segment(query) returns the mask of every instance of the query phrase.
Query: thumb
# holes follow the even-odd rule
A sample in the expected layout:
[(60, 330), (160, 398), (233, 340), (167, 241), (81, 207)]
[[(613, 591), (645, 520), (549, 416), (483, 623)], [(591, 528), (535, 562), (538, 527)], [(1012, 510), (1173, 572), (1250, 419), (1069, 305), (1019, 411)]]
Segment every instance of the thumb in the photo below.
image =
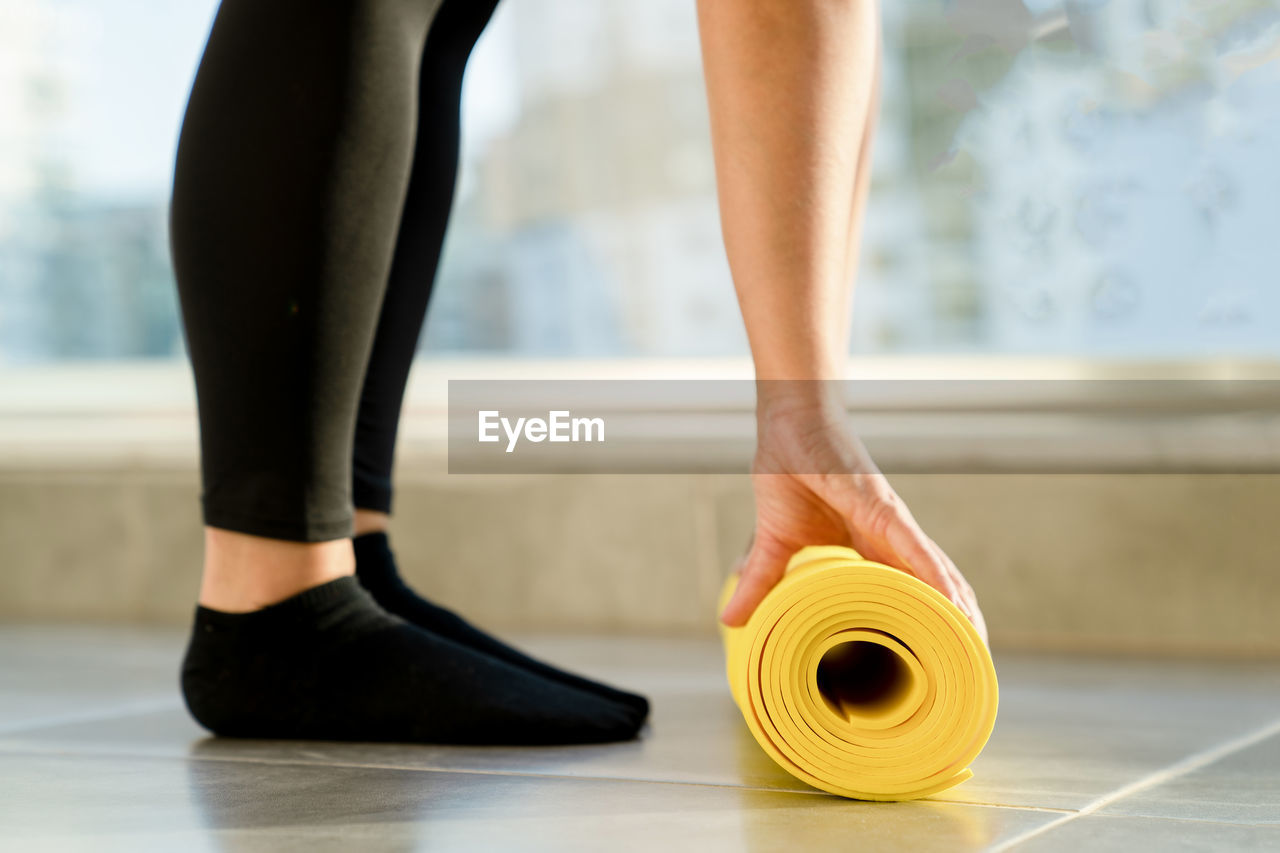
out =
[(720, 621), (728, 627), (739, 627), (745, 624), (758, 605), (783, 576), (791, 549), (772, 535), (760, 532), (758, 528), (751, 548), (742, 565), (739, 582), (732, 596), (720, 614)]

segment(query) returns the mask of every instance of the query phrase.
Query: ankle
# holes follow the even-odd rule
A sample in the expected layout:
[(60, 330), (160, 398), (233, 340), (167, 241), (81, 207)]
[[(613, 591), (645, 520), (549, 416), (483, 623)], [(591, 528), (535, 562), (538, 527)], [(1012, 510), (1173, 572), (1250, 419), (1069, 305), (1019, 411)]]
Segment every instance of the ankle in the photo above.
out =
[(206, 526), (204, 569), (198, 601), (200, 605), (225, 612), (241, 613), (257, 610), (354, 572), (354, 556), (349, 539), (310, 543), (265, 538)]
[(388, 532), (390, 514), (380, 511), (360, 508), (356, 508), (354, 514), (354, 535), (359, 536), (367, 533), (378, 532)]

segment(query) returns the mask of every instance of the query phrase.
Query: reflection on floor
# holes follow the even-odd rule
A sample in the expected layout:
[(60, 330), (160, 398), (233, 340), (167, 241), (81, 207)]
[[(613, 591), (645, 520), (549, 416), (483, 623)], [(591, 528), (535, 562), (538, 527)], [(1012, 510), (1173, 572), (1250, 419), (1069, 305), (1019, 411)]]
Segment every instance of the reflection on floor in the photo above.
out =
[(175, 688), (182, 635), (168, 631), (12, 626), (0, 628), (0, 849), (81, 850), (471, 849), (622, 850), (1071, 850), (1280, 850), (1280, 663), (1207, 663), (997, 655), (1002, 694), (1000, 720), (972, 780), (934, 799), (899, 805), (849, 802), (807, 788), (776, 768), (750, 739), (725, 689), (717, 644), (708, 641), (586, 637), (525, 639), (534, 653), (650, 695), (656, 706), (650, 727), (638, 742), (611, 746), (523, 749), (213, 740), (187, 717)]

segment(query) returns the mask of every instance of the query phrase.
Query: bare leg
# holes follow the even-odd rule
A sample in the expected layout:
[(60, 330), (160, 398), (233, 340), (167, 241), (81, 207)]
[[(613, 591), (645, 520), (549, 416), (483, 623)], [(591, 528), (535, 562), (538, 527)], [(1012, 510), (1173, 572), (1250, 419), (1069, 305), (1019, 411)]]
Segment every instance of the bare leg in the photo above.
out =
[(288, 598), (300, 592), (354, 572), (354, 557), (350, 539), (342, 539), (316, 543), (302, 543), (260, 537), (206, 526), (204, 566), (198, 602), (203, 606), (225, 612), (240, 613), (253, 611)]
[(389, 513), (357, 507), (355, 511), (354, 530), (356, 536), (374, 532), (386, 532), (389, 528)]

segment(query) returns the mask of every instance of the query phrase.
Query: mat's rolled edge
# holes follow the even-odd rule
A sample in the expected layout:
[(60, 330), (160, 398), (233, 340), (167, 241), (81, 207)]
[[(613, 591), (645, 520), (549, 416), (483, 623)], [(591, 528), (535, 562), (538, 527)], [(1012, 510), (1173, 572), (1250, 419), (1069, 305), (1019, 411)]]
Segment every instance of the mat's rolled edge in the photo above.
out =
[[(726, 658), (726, 674), (732, 696), (754, 737), (765, 752), (788, 773), (819, 789), (850, 798), (878, 801), (902, 801), (929, 796), (948, 789), (972, 777), (974, 773), (967, 766), (944, 778), (932, 778), (916, 789), (891, 793), (854, 789), (832, 783), (799, 766), (777, 748), (765, 734), (755, 716), (748, 692), (748, 658), (752, 644), (746, 640), (767, 627), (763, 624), (771, 591), (744, 626), (734, 628), (718, 623)], [(989, 696), (983, 698), (989, 718), (978, 738), (974, 756), (984, 747), (994, 726), (998, 697), (998, 685), (989, 651), (974, 626), (954, 605), (939, 593), (917, 580), (922, 588), (921, 593), (934, 599), (935, 605), (948, 609), (956, 626), (967, 635), (978, 660), (971, 661), (980, 673), (976, 673), (989, 689)], [(798, 568), (829, 560), (849, 561), (873, 565), (893, 571), (898, 570), (868, 561), (852, 549), (842, 546), (809, 546), (796, 552), (788, 562), (787, 575)], [(721, 589), (717, 604), (717, 613), (721, 613), (736, 589), (741, 575), (734, 571), (726, 580)]]

